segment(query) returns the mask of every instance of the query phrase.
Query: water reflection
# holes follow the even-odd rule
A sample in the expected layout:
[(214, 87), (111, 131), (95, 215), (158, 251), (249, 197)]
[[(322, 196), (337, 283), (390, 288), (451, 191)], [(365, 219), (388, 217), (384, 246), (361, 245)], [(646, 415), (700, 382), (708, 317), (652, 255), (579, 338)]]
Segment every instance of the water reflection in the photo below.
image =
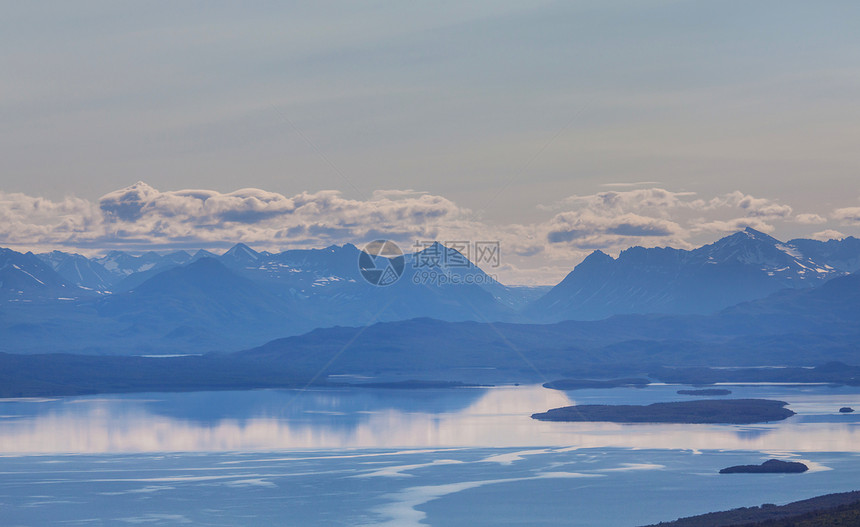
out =
[[(35, 453), (118, 453), (176, 451), (238, 451), (296, 449), (434, 447), (524, 447), (532, 446), (607, 447), (708, 450), (860, 451), (860, 427), (857, 422), (807, 422), (802, 415), (780, 423), (754, 426), (698, 425), (626, 425), (607, 423), (553, 423), (530, 420), (531, 413), (573, 403), (566, 393), (535, 386), (482, 389), (412, 390), (344, 390), (219, 392), (78, 398), (0, 403), (0, 452), (8, 454)], [(814, 407), (815, 392), (783, 398), (795, 400), (799, 408)], [(612, 399), (624, 399), (624, 391), (612, 391)], [(627, 398), (641, 398), (642, 394), (630, 391)]]

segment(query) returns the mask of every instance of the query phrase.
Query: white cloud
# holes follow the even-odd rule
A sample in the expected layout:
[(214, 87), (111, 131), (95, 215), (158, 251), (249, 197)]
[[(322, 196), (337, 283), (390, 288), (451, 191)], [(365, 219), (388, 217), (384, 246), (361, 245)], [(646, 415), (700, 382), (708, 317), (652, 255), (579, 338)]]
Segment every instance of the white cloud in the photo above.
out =
[(838, 231), (832, 229), (828, 229), (823, 231), (817, 232), (809, 236), (813, 239), (823, 241), (836, 240), (840, 240), (846, 237), (844, 234)]
[[(738, 191), (732, 192), (706, 200), (691, 192), (676, 192), (660, 188), (645, 188), (623, 191), (610, 191), (587, 195), (574, 195), (557, 202), (554, 207), (571, 209), (557, 214), (549, 222), (547, 228), (547, 241), (551, 244), (568, 244), (576, 248), (601, 248), (614, 252), (633, 245), (653, 246), (666, 245), (681, 248), (691, 248), (690, 235), (705, 233), (729, 233), (749, 227), (765, 232), (774, 232), (773, 220), (784, 221), (792, 215), (792, 207), (767, 198), (760, 198)], [(809, 213), (802, 218), (808, 221), (815, 220)], [(695, 214), (705, 214), (701, 217), (690, 217)]]
[(818, 214), (810, 213), (805, 213), (801, 214), (797, 214), (794, 218), (796, 222), (803, 224), (822, 224), (827, 222), (826, 218)]
[(588, 195), (574, 195), (559, 201), (546, 210), (558, 211), (547, 221), (532, 226), (532, 230), (540, 236), (544, 249), (541, 255), (547, 261), (557, 262), (568, 270), (591, 251), (598, 249), (611, 253), (617, 253), (632, 246), (670, 246), (678, 248), (691, 248), (692, 244), (688, 241), (689, 233), (676, 218), (679, 212), (687, 213), (694, 203), (702, 203), (693, 192), (675, 192), (659, 188), (646, 188), (623, 191), (609, 191)]
[(549, 223), (549, 231), (547, 235), (547, 241), (554, 243), (572, 242), (576, 245), (586, 244), (592, 246), (596, 240), (614, 241), (618, 239), (641, 238), (663, 238), (682, 235), (684, 230), (676, 223), (666, 219), (649, 217), (631, 213), (625, 213), (615, 216), (596, 214), (590, 210), (565, 212), (556, 215)]
[(33, 197), (19, 193), (7, 193), (0, 191), (0, 239), (10, 244), (18, 243), (27, 244), (37, 243), (41, 240), (63, 240), (72, 241), (85, 240), (101, 221), (101, 217), (96, 206), (85, 200), (73, 197), (67, 197), (59, 201), (53, 201), (39, 197)]
[(709, 221), (701, 220), (694, 225), (693, 229), (697, 232), (705, 232), (728, 233), (739, 231), (749, 227), (765, 233), (770, 233), (774, 231), (775, 227), (759, 218), (742, 217), (725, 220), (715, 220)]
[(345, 198), (337, 191), (306, 192), (289, 197), (257, 189), (243, 189), (224, 194), (212, 191), (192, 190), (160, 192), (140, 182), (132, 187), (106, 195), (99, 202), (108, 225), (119, 224), (128, 233), (182, 241), (196, 237), (203, 241), (216, 242), (225, 240), (293, 245), (316, 245), (371, 238), (383, 235), (398, 239), (433, 236), (449, 227), (468, 221), (469, 212), (443, 197), (414, 192), (392, 191), (377, 192), (369, 200), (353, 200)]
[(745, 194), (740, 191), (735, 191), (713, 199), (709, 201), (706, 208), (712, 209), (725, 208), (736, 208), (744, 211), (745, 216), (764, 218), (785, 218), (791, 215), (792, 211), (792, 207), (777, 203), (776, 201), (765, 198), (757, 198), (753, 196)]
[(689, 192), (674, 192), (659, 188), (650, 188), (625, 191), (609, 191), (588, 195), (573, 195), (562, 200), (556, 205), (564, 208), (587, 209), (595, 213), (616, 214), (632, 211), (652, 210), (660, 214), (667, 214), (667, 209), (689, 206), (695, 193)]
[(860, 207), (848, 207), (836, 209), (832, 214), (832, 218), (846, 224), (860, 224)]
[(210, 246), (241, 241), (272, 246), (313, 246), (359, 240), (383, 234), (399, 239), (428, 238), (469, 223), (470, 212), (443, 197), (422, 193), (397, 191), (376, 193), (369, 200), (349, 200), (336, 191), (303, 193), (290, 197), (257, 189), (243, 189), (228, 193), (205, 190), (160, 191), (142, 182), (104, 195), (97, 204), (71, 197), (59, 202), (17, 194), (0, 193), (0, 236), (5, 244), (111, 246), (151, 244), (158, 245)]

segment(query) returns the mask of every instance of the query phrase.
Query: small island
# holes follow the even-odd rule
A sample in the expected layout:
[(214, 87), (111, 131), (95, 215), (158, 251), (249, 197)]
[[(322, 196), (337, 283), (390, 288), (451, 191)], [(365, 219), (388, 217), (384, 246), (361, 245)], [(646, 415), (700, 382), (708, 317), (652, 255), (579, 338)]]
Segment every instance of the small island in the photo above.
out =
[(682, 395), (705, 396), (713, 396), (730, 395), (733, 391), (726, 389), (715, 389), (685, 389), (679, 390), (675, 393)]
[(843, 407), (839, 409), (840, 414), (841, 413), (853, 413), (854, 411), (854, 409), (850, 407)]
[(763, 473), (801, 473), (805, 472), (809, 469), (805, 464), (798, 462), (788, 462), (775, 459), (770, 459), (759, 465), (741, 465), (725, 468), (720, 470), (719, 474), (750, 473), (758, 474)]
[(722, 399), (720, 400), (707, 400), (655, 403), (646, 406), (632, 405), (582, 405), (557, 408), (531, 415), (533, 419), (545, 421), (643, 423), (714, 424), (750, 424), (784, 420), (796, 413), (784, 407), (788, 404), (782, 401), (759, 399)]
[(588, 379), (563, 379), (544, 383), (543, 387), (552, 389), (563, 390), (592, 389), (604, 389), (622, 387), (631, 387), (642, 388), (650, 384), (650, 380), (642, 378), (627, 378), (623, 379), (596, 380)]

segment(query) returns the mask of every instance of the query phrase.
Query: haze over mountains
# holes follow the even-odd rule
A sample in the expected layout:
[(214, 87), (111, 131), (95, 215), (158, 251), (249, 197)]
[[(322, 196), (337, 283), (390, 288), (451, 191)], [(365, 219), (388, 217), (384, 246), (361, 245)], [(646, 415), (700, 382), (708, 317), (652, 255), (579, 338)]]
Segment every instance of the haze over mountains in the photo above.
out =
[[(799, 300), (784, 291), (779, 309), (772, 304), (748, 304), (720, 313), (710, 330), (729, 335), (726, 320), (753, 312), (772, 318), (803, 310), (820, 295), (833, 294), (824, 284), (860, 269), (860, 240), (851, 237), (838, 241), (793, 240), (785, 243), (750, 228), (693, 251), (634, 247), (613, 258), (597, 250), (551, 290), (502, 286), (459, 253), (438, 244), (405, 256), (404, 276), (392, 286), (378, 287), (365, 282), (357, 265), (360, 250), (351, 244), (311, 250), (291, 250), (280, 253), (258, 252), (240, 243), (220, 256), (204, 251), (133, 255), (117, 250), (97, 259), (57, 251), (36, 256), (3, 249), (0, 254), (0, 330), (4, 336), (0, 351), (24, 353), (57, 351), (131, 354), (224, 351), (247, 349), (280, 338), (332, 326), (358, 326), (423, 317), (443, 321), (546, 323), (567, 320), (596, 320), (624, 314), (705, 315), (785, 290), (817, 291), (810, 299)], [(626, 321), (633, 331), (610, 324), (615, 332), (632, 337), (636, 331), (650, 331), (648, 324)], [(834, 320), (823, 307), (820, 323)], [(676, 340), (685, 338), (674, 328)]]
[(860, 337), (860, 275), (854, 274), (835, 278), (819, 287), (784, 290), (763, 299), (735, 306), (711, 315), (621, 315), (598, 321), (567, 321), (550, 324), (447, 322), (427, 318), (374, 324), (366, 328), (332, 328), (315, 330), (307, 334), (279, 339), (238, 355), (307, 374), (325, 369), (329, 374), (415, 375), (417, 371), (434, 378), (493, 382), (500, 378), (543, 382), (584, 371), (643, 372), (661, 365), (678, 367), (733, 366), (815, 366), (834, 361), (856, 363), (856, 344)]

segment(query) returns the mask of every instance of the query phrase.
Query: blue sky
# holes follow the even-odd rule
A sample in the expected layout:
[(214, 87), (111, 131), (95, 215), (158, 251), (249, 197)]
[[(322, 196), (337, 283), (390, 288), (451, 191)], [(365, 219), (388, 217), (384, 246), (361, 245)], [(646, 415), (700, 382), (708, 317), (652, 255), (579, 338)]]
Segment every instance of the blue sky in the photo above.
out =
[[(290, 3), (145, 2), (5, 3), (0, 33), (0, 245), (38, 248), (61, 247), (92, 251), (108, 247), (201, 245), (241, 241), (267, 249), (359, 241), (386, 231), (401, 242), (431, 237), (502, 240), (511, 281), (554, 281), (595, 247), (614, 252), (635, 244), (687, 247), (712, 240), (747, 224), (781, 237), (859, 235), (860, 215), (860, 38), (856, 29), (860, 6), (857, 2), (663, 2), (336, 2)], [(109, 215), (119, 191), (137, 183), (142, 213), (128, 221)], [(216, 198), (206, 207), (184, 189), (203, 189)], [(226, 217), (212, 211), (239, 207)]]

